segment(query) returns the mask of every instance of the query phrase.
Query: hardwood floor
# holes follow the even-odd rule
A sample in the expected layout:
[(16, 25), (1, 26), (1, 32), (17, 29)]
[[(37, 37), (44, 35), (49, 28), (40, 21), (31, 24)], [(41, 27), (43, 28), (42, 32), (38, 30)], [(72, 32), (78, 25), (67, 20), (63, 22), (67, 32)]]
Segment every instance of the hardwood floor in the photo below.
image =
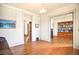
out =
[(12, 53), (15, 55), (78, 55), (79, 54), (79, 50), (75, 49), (74, 49), (71, 47), (65, 47), (61, 46), (63, 47), (59, 47), (55, 46), (57, 47), (53, 46), (53, 44), (45, 41), (35, 41), (37, 42), (27, 43), (28, 44), (18, 46), (11, 48)]
[[(4, 53), (7, 55), (9, 51), (10, 52), (14, 55), (79, 55), (79, 50), (75, 49), (73, 49), (72, 44), (72, 40), (65, 38), (60, 38), (54, 37), (56, 38), (52, 38), (54, 39), (50, 42), (39, 40), (40, 41), (29, 42), (23, 45), (21, 45), (10, 48), (10, 50), (6, 50), (6, 49), (1, 52), (0, 50), (1, 54)], [(6, 51), (6, 52), (5, 53), (5, 51)]]
[(73, 43), (73, 39), (69, 38), (59, 37), (54, 37), (51, 39), (51, 43), (56, 46), (57, 44), (58, 48), (60, 46), (66, 47), (64, 46), (71, 47), (72, 47)]

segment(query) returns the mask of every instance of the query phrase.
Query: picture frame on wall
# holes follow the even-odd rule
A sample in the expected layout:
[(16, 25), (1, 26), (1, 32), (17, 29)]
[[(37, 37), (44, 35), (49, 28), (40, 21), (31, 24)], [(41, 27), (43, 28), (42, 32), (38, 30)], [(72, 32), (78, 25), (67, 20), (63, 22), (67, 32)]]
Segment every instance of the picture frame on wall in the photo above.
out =
[(5, 29), (16, 28), (16, 20), (10, 20), (4, 19), (0, 19), (0, 29)]
[(35, 24), (35, 28), (39, 28), (39, 24)]

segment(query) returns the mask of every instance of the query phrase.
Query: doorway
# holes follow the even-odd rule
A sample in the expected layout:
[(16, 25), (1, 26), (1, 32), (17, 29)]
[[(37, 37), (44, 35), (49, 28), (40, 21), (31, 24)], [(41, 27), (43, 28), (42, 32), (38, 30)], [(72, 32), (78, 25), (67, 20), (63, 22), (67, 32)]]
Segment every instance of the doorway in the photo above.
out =
[(53, 17), (52, 18), (50, 24), (51, 22), (51, 30), (50, 28), (51, 34), (51, 42), (52, 44), (65, 47), (65, 46), (72, 47), (73, 45), (73, 13), (68, 13), (66, 14)]
[(25, 21), (24, 26), (24, 34), (25, 32), (24, 37), (24, 42), (25, 44), (31, 42), (32, 42), (32, 22), (30, 20), (27, 24)]

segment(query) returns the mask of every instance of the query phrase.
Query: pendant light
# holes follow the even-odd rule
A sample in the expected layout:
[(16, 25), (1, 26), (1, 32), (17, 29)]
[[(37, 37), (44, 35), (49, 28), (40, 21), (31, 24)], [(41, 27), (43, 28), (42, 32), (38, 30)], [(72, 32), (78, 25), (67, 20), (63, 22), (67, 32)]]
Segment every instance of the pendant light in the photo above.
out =
[(42, 5), (42, 9), (40, 11), (41, 14), (45, 14), (46, 12), (46, 10), (43, 3)]

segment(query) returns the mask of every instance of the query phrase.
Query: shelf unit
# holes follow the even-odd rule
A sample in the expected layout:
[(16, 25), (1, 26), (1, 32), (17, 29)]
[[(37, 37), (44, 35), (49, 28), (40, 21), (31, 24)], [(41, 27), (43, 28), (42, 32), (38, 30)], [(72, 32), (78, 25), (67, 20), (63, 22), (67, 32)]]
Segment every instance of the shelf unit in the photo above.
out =
[(66, 21), (64, 22), (58, 22), (58, 36), (61, 37), (72, 38), (73, 34), (73, 21)]

